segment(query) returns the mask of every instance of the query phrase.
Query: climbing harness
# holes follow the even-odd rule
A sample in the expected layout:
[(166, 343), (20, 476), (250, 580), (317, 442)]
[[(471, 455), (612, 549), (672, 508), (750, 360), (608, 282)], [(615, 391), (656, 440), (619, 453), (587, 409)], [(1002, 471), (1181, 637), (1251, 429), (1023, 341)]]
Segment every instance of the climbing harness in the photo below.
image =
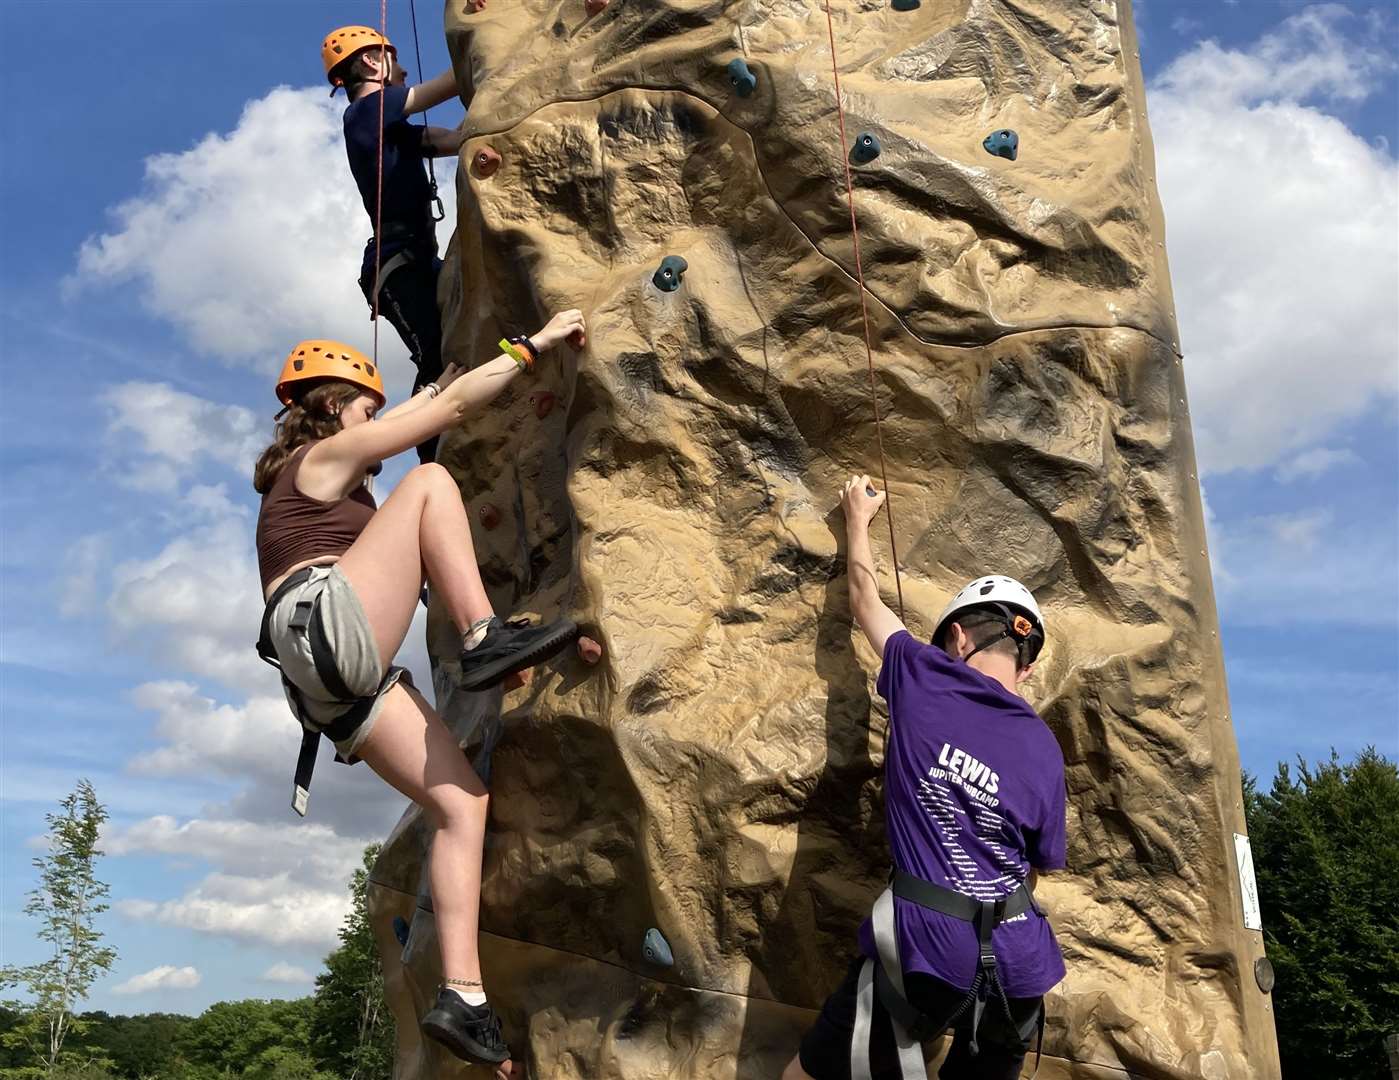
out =
[(904, 607), (893, 514), (892, 500), (890, 496), (882, 434), (882, 425), (878, 402), (865, 285), (862, 268), (859, 234), (853, 199), (853, 184), (839, 76), (832, 14), (829, 0), (825, 0), (824, 6), (827, 18), (832, 61), (832, 69), (838, 117), (842, 160), (844, 164), (847, 197), (852, 233), (855, 265), (860, 296), (864, 338), (867, 357), (871, 403), (873, 410), (882, 484), (886, 497), (885, 509), (888, 523), (892, 558), (900, 618), (904, 619)]
[[(906, 1080), (928, 1080), (921, 1044), (942, 1034), (970, 1009), (970, 1055), (979, 1054), (977, 1035), (988, 1002), (994, 993), (1010, 1026), (1025, 1040), (1032, 1026), (1038, 1029), (1035, 1071), (1039, 1068), (1045, 1016), (1043, 1005), (1028, 1023), (1016, 1023), (1000, 979), (991, 937), (997, 926), (1030, 910), (1043, 917), (1028, 887), (1023, 882), (1011, 894), (993, 901), (980, 901), (895, 868), (889, 886), (877, 897), (872, 914), (872, 926), (878, 959), (867, 958), (860, 969), (850, 1062), (852, 1080), (871, 1080), (870, 1040), (875, 996), (889, 1014), (895, 1037), (901, 1076)], [(978, 963), (971, 988), (956, 1009), (946, 1018), (931, 1018), (912, 1005), (906, 996), (895, 922), (895, 897), (973, 924), (978, 940)]]
[(376, 700), (374, 696), (360, 698), (353, 694), (345, 684), (336, 666), (319, 604), (314, 600), (299, 601), (288, 625), (292, 629), (306, 633), (315, 669), (323, 685), (336, 700), (352, 704), (347, 711), (326, 727), (316, 727), (301, 699), (300, 692), (286, 676), (271, 640), (271, 620), (276, 607), (285, 595), (305, 584), (316, 567), (307, 567), (292, 574), (276, 589), (266, 604), (256, 648), (259, 657), (280, 671), (283, 688), (304, 731), (295, 771), (292, 806), (297, 814), (304, 817), (307, 811), (310, 786), (321, 736), (337, 741), (348, 737), (363, 721)]

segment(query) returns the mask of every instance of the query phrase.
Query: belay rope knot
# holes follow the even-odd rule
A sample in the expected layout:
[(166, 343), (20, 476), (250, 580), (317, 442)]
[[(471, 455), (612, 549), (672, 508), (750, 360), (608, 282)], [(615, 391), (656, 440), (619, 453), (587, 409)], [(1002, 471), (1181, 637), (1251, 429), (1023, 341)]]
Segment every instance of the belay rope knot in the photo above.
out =
[(905, 620), (904, 606), (892, 508), (882, 436), (882, 425), (878, 402), (865, 285), (863, 277), (858, 225), (853, 202), (853, 184), (839, 76), (832, 14), (829, 0), (825, 0), (824, 7), (827, 18), (841, 149), (841, 158), (843, 162), (854, 252), (855, 267), (860, 296), (863, 330), (869, 378), (869, 393), (874, 416), (881, 480), (886, 499), (885, 504), (900, 619)]

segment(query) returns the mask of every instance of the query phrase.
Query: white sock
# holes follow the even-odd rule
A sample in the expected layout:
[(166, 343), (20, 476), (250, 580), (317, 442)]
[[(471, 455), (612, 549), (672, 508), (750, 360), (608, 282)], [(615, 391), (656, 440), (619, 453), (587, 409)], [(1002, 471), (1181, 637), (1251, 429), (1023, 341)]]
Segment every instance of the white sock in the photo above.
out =
[(460, 998), (467, 1004), (478, 1008), (487, 1004), (487, 996), (480, 990), (469, 991), (452, 986), (445, 987)]
[(493, 615), (482, 619), (475, 621), (463, 635), (463, 651), (470, 651), (479, 645), (486, 635), (489, 624)]

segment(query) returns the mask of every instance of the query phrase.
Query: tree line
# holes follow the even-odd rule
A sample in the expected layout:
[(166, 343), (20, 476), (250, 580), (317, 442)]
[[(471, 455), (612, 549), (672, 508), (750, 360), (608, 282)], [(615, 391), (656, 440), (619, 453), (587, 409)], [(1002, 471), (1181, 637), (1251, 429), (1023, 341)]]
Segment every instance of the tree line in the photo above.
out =
[[(23, 989), (28, 999), (0, 1004), (0, 1080), (391, 1080), (394, 1026), (384, 1001), (380, 965), (367, 910), (368, 873), (379, 848), (371, 844), (350, 882), (351, 910), (310, 996), (294, 1000), (247, 1000), (215, 1003), (197, 1017), (157, 1013), (129, 1016), (75, 1011), (97, 977), (109, 971), (117, 956), (95, 928), (95, 917), (106, 909), (107, 887), (96, 878), (97, 837), (107, 814), (85, 780), (48, 819), (48, 852), (33, 861), (40, 880), (24, 910), (41, 924), (37, 937), (52, 949), (48, 959), (33, 965), (0, 969), (0, 985)], [(1267, 951), (1277, 976), (1272, 998), (1285, 1080), (1384, 1080), (1391, 1075), (1383, 1039), (1399, 1033), (1399, 766), (1369, 747), (1350, 762), (1280, 764), (1267, 792), (1244, 775), (1245, 810), (1256, 869)]]

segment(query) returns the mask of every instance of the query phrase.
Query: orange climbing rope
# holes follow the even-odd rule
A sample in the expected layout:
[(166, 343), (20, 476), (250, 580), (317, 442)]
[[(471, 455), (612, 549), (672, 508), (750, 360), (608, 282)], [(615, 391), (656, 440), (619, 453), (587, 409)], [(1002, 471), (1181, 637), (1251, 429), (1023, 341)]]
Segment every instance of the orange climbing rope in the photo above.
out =
[(885, 495), (885, 503), (900, 618), (904, 619), (904, 606), (892, 508), (882, 436), (882, 427), (878, 401), (864, 279), (862, 269), (859, 233), (853, 199), (853, 181), (849, 157), (830, 0), (825, 0), (824, 6), (828, 25), (841, 148), (841, 155), (845, 170), (846, 186), (854, 249), (854, 258), (860, 295), (864, 337), (867, 357), (871, 403), (873, 410), (879, 459), (881, 481)]
[(380, 54), (381, 82), (379, 95), (379, 108), (377, 164), (376, 205), (374, 236), (375, 251), (372, 308), (373, 336), (373, 361), (376, 371), (380, 366), (378, 352), (379, 293), (381, 262), (382, 222), (383, 166), (385, 131), (385, 99), (388, 86), (387, 67), (387, 0), (380, 0)]

